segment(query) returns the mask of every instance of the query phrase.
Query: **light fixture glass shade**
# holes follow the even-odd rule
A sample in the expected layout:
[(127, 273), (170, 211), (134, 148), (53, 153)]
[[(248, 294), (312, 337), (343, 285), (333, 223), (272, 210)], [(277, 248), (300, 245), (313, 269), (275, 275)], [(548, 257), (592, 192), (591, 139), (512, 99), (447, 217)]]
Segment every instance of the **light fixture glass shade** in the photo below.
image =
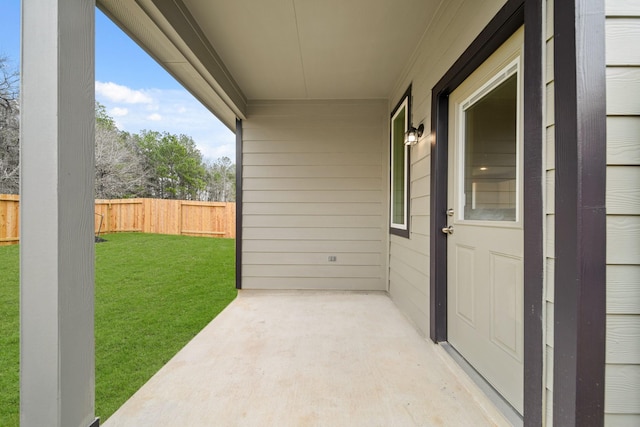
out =
[(412, 127), (406, 132), (405, 137), (405, 145), (413, 145), (417, 143), (418, 139), (417, 130)]
[(424, 130), (424, 125), (422, 124), (421, 123), (417, 129), (414, 127), (410, 127), (406, 133), (405, 134), (405, 144), (408, 145), (415, 145), (423, 134)]

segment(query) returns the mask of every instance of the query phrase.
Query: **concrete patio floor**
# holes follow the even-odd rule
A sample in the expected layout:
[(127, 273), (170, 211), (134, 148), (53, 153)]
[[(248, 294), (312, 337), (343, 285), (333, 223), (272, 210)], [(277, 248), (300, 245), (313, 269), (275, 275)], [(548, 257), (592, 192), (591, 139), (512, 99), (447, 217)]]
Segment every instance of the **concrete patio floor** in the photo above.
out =
[(424, 339), (398, 310), (386, 293), (257, 291), (245, 290), (107, 421), (105, 427), (140, 426), (476, 426), (509, 425), (488, 399), (450, 358), (442, 348)]

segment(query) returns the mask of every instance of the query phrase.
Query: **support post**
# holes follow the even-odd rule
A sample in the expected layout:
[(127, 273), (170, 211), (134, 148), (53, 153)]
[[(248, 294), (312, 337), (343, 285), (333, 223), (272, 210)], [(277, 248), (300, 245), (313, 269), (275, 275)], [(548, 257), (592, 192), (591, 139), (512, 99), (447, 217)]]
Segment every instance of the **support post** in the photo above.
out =
[(243, 154), (242, 150), (243, 144), (243, 134), (242, 119), (236, 119), (236, 205), (236, 289), (242, 289), (242, 255), (243, 233)]
[(600, 426), (604, 424), (606, 317), (606, 212), (605, 208), (606, 176), (606, 86), (605, 63), (605, 17), (604, 0), (564, 0), (554, 2), (555, 171), (555, 248), (553, 400), (553, 424), (565, 426)]
[(94, 413), (94, 219), (94, 0), (22, 0), (21, 146), (21, 182), (20, 315), (21, 329), (20, 420), (23, 427), (37, 426), (82, 427), (98, 425)]

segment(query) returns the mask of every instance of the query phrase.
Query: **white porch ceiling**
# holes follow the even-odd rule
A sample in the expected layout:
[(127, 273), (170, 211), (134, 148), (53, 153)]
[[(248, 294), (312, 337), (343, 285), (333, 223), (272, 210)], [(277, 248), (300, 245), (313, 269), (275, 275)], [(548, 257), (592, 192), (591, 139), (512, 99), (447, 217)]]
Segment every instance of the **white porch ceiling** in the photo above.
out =
[(411, 0), (223, 0), (183, 0), (185, 4), (240, 86), (248, 99), (340, 99), (387, 98), (390, 90), (422, 36), (439, 1)]
[(98, 6), (166, 69), (231, 128), (235, 116), (244, 117), (247, 102), (254, 100), (365, 99), (388, 98), (442, 0), (98, 0)]

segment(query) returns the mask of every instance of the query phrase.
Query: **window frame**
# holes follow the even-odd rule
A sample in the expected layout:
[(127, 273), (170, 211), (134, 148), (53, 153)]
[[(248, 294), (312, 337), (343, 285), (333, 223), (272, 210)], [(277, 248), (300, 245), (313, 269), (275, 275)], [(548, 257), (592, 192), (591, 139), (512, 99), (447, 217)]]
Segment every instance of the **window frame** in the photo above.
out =
[[(390, 127), (389, 131), (390, 135), (389, 144), (390, 153), (389, 162), (390, 162), (389, 173), (389, 233), (398, 236), (408, 238), (410, 237), (410, 191), (411, 147), (404, 144), (404, 135), (408, 130), (410, 125), (411, 111), (411, 84), (392, 111), (390, 117)], [(403, 205), (404, 209), (404, 223), (394, 223), (394, 145), (396, 141), (394, 139), (394, 122), (403, 109), (405, 110), (404, 130), (401, 142), (404, 148), (404, 201)]]
[(524, 103), (523, 96), (523, 72), (522, 63), (523, 49), (519, 49), (518, 53), (506, 64), (502, 66), (485, 81), (481, 86), (462, 101), (457, 107), (456, 114), (459, 118), (458, 129), (459, 135), (466, 135), (466, 112), (512, 77), (516, 76), (516, 109), (515, 140), (516, 146), (515, 157), (516, 161), (515, 216), (514, 220), (498, 220), (465, 218), (466, 212), (464, 199), (466, 191), (464, 187), (467, 173), (464, 165), (466, 153), (465, 140), (453, 141), (457, 145), (456, 150), (459, 154), (455, 160), (462, 175), (457, 179), (455, 190), (458, 194), (458, 198), (454, 203), (454, 209), (457, 213), (455, 219), (456, 223), (463, 223), (469, 225), (482, 225), (518, 228), (522, 228), (524, 175), (524, 161), (522, 157), (524, 141), (522, 131), (524, 124), (523, 107)]

